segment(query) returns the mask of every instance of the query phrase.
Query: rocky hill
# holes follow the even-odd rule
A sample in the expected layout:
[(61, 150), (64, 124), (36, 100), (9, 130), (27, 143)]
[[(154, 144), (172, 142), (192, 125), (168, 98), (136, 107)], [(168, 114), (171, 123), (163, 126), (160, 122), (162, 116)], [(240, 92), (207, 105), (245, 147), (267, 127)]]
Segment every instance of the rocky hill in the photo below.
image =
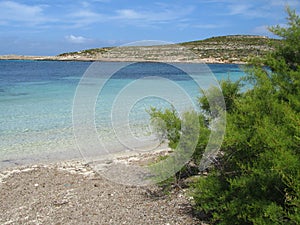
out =
[(177, 62), (184, 61), (195, 62), (202, 61), (207, 62), (230, 63), (242, 63), (252, 56), (258, 56), (266, 54), (268, 51), (272, 50), (270, 43), (278, 40), (268, 38), (264, 36), (233, 35), (229, 36), (213, 37), (208, 39), (197, 41), (188, 42), (170, 45), (148, 46), (134, 46), (110, 48), (101, 48), (85, 50), (77, 52), (67, 53), (60, 54), (58, 57), (64, 60), (86, 60), (121, 61), (156, 61)]
[(271, 43), (280, 41), (276, 39), (271, 39), (267, 37), (263, 36), (237, 35), (233, 35), (231, 36), (226, 36), (214, 37), (200, 41), (196, 41), (181, 43), (182, 46), (184, 46), (193, 52), (202, 59), (213, 58), (218, 61), (223, 62), (245, 62), (249, 57), (254, 56), (261, 56), (272, 50)]
[(265, 54), (271, 50), (270, 43), (273, 42), (277, 42), (280, 40), (273, 39), (263, 36), (235, 35), (231, 36), (226, 36), (214, 37), (203, 40), (167, 45), (143, 46), (133, 46), (111, 47), (98, 48), (60, 54), (61, 55), (50, 57), (8, 56), (0, 56), (0, 59), (20, 59), (43, 60), (73, 60), (92, 61), (96, 60), (103, 61), (149, 61), (172, 62), (194, 62), (217, 63), (245, 63), (250, 56), (260, 56)]

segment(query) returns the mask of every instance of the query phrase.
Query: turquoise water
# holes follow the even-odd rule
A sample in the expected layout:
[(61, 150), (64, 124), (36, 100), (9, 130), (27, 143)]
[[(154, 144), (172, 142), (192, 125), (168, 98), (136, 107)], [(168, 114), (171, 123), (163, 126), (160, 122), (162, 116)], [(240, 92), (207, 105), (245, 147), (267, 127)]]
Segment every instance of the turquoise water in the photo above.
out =
[[(0, 61), (0, 166), (12, 164), (20, 164), (28, 162), (51, 159), (81, 157), (74, 135), (72, 120), (72, 112), (75, 93), (81, 78), (91, 64), (90, 62), (30, 61)], [(114, 101), (127, 86), (145, 77), (137, 87), (127, 94), (124, 99), (132, 99), (148, 87), (155, 89), (156, 82), (164, 83), (160, 78), (171, 80), (180, 87), (191, 97), (195, 105), (199, 96), (199, 87), (189, 76), (179, 69), (160, 63), (135, 63), (115, 73), (105, 85), (101, 91), (94, 106), (95, 112), (94, 123), (100, 139), (109, 142), (111, 148), (115, 144), (111, 137), (114, 133), (114, 129), (121, 129), (128, 122), (119, 116), (112, 125), (112, 106), (118, 115), (123, 115), (123, 110), (127, 103), (123, 100), (124, 106), (120, 105), (115, 106)], [(128, 119), (132, 133), (138, 138), (146, 136), (152, 131), (149, 127), (149, 117), (146, 110), (153, 106), (160, 108), (170, 107), (170, 103), (158, 96), (148, 96), (132, 105), (129, 115), (125, 115)], [(218, 80), (229, 78), (234, 81), (244, 75), (238, 65), (210, 64), (209, 67)], [(176, 95), (175, 91), (166, 88), (165, 92), (171, 95)], [(89, 83), (84, 85), (90, 85), (92, 91), (95, 82), (91, 79)], [(179, 101), (183, 109), (186, 103)], [(100, 75), (92, 79), (102, 79)], [(81, 126), (85, 126), (84, 120)]]

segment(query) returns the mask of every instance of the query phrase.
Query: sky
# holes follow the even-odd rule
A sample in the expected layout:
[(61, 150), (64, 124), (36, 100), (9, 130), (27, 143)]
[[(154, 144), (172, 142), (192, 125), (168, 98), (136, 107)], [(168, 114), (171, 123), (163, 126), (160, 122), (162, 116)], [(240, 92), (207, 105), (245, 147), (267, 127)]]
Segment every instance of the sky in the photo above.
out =
[(266, 28), (269, 26), (286, 24), (286, 15), (285, 8), (287, 4), (299, 14), (300, 10), (300, 0), (175, 0), (155, 0), (151, 1), (147, 0), (62, 0), (0, 0), (0, 55), (14, 54), (23, 55), (56, 55), (61, 53), (99, 47), (117, 46), (131, 42), (146, 40), (155, 40), (174, 43), (203, 39), (215, 36), (232, 35), (236, 34), (259, 35), (274, 37)]

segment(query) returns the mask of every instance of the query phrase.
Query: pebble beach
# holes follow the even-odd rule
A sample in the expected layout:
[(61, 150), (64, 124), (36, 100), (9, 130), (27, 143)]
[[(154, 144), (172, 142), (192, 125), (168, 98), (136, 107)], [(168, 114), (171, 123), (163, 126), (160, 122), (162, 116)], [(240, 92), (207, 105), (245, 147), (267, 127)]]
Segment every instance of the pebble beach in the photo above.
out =
[(114, 183), (102, 177), (91, 168), (87, 163), (80, 161), (67, 161), (61, 162), (34, 165), (30, 165), (19, 167), (8, 168), (0, 172), (0, 212), (1, 216), (0, 220), (0, 224), (202, 224), (193, 215), (191, 206), (192, 200), (185, 189), (173, 190), (167, 195), (162, 193), (162, 189), (155, 185), (141, 187), (133, 186), (128, 186)]

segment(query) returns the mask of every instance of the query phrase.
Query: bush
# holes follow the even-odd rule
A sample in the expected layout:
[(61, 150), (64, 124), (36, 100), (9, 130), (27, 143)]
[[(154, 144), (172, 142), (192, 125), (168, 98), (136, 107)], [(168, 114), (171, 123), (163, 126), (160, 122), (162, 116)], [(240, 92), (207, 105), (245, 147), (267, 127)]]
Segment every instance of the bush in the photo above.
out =
[[(233, 83), (227, 80), (221, 83), (227, 109), (227, 124), (225, 138), (214, 167), (209, 169), (207, 176), (202, 176), (193, 186), (193, 196), (195, 200), (195, 208), (213, 224), (300, 224), (300, 94), (300, 19), (294, 10), (287, 9), (288, 15), (288, 27), (275, 26), (269, 29), (275, 34), (282, 38), (282, 42), (275, 42), (274, 51), (263, 58), (252, 60), (247, 70), (247, 76), (245, 80), (251, 84), (251, 88), (241, 93), (241, 82)], [(203, 113), (199, 117), (200, 123), (198, 144), (193, 157), (194, 162), (199, 162), (205, 148), (210, 131), (208, 125), (217, 115), (219, 111), (212, 111), (207, 99), (204, 95), (199, 100)], [(176, 147), (180, 138), (180, 119), (171, 111), (162, 112), (153, 110), (152, 115), (158, 116), (164, 120), (166, 125), (163, 129), (166, 133), (171, 147)]]
[[(157, 133), (162, 140), (168, 139), (169, 143), (169, 147), (173, 149), (173, 153), (169, 155), (169, 157), (163, 159), (159, 162), (150, 166), (151, 171), (155, 174), (157, 181), (169, 180), (167, 182), (179, 181), (183, 177), (195, 174), (195, 170), (189, 166), (192, 160), (194, 165), (199, 162), (204, 151), (210, 132), (206, 125), (205, 117), (195, 112), (184, 112), (181, 119), (174, 109), (167, 109), (163, 111), (152, 108), (149, 113), (150, 113), (152, 119), (152, 123)], [(169, 179), (172, 175), (174, 179)]]
[[(253, 85), (251, 89), (236, 97), (232, 102), (227, 115), (227, 125), (225, 141), (222, 146), (222, 155), (219, 159), (220, 168), (211, 170), (207, 177), (201, 177), (194, 187), (194, 196), (197, 209), (209, 215), (211, 222), (221, 224), (300, 224), (300, 146), (299, 142), (300, 132), (299, 102), (300, 90), (300, 57), (299, 53), (300, 45), (300, 18), (292, 11), (288, 9), (289, 19), (289, 28), (274, 27), (269, 29), (283, 38), (282, 45), (275, 46), (275, 50), (262, 60), (254, 60), (254, 68), (249, 69), (247, 80)], [(261, 67), (262, 62), (265, 67)]]

